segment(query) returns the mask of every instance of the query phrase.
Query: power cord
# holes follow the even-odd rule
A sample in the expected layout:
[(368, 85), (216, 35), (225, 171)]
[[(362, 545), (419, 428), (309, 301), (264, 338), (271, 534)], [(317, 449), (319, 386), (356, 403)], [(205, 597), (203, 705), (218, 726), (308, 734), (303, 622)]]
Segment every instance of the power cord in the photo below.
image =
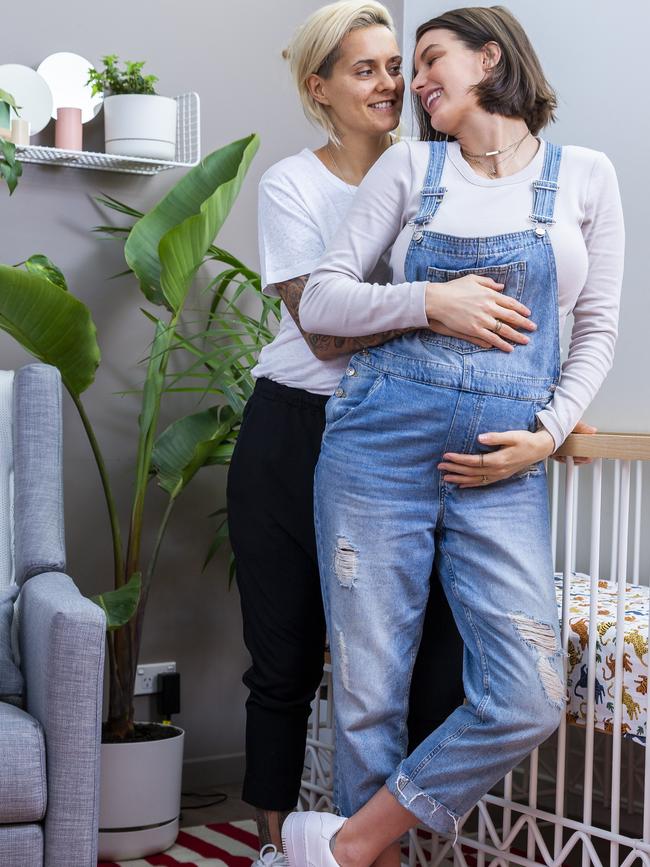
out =
[(200, 809), (223, 804), (228, 798), (227, 794), (220, 792), (197, 793), (193, 792), (181, 792), (182, 797), (188, 797), (201, 799), (215, 797), (218, 799), (208, 803), (204, 803), (191, 805), (187, 805), (181, 804), (181, 810), (187, 810)]

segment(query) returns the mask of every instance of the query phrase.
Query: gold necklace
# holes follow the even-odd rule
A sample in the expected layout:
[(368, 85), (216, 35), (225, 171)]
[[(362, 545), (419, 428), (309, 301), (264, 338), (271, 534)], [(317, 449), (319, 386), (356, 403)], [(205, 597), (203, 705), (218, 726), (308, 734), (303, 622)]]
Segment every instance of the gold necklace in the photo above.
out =
[[(521, 145), (526, 139), (529, 134), (528, 132), (523, 138), (509, 147), (514, 147), (514, 150), (504, 158), (495, 162), (493, 166), (484, 166), (481, 161), (484, 157), (464, 153), (461, 147), (461, 151), (468, 162), (476, 164), (479, 168), (487, 174), (490, 179), (495, 179), (498, 175), (498, 170), (504, 165), (514, 158), (518, 151)], [(506, 148), (498, 153), (504, 153), (508, 148)]]
[(521, 144), (530, 133), (528, 129), (526, 133), (520, 140), (514, 142), (503, 148), (498, 150), (490, 151), (479, 154), (474, 154), (464, 151), (461, 146), (461, 151), (465, 157), (477, 159), (501, 155), (512, 148)]

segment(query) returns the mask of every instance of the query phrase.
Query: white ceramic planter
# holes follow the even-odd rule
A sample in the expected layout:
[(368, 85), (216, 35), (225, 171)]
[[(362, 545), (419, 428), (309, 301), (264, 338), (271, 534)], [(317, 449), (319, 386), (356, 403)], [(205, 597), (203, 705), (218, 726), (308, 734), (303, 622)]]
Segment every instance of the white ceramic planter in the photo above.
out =
[(162, 852), (173, 844), (177, 836), (179, 827), (184, 731), (174, 726), (179, 735), (161, 740), (135, 743), (101, 744), (100, 812), (98, 860), (112, 861), (141, 858)]
[(176, 120), (177, 102), (172, 98), (155, 95), (133, 94), (120, 94), (106, 97), (104, 101), (105, 151), (111, 154), (167, 160), (174, 160), (176, 145)]

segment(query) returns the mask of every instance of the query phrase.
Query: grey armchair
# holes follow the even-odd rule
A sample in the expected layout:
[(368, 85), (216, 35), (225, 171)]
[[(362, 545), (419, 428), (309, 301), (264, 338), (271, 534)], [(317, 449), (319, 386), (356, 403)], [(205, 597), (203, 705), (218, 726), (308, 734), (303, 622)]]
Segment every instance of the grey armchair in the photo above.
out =
[(57, 369), (41, 364), (29, 364), (16, 372), (13, 383), (14, 579), (21, 588), (16, 611), (20, 665), (25, 684), (24, 709), (0, 701), (0, 866), (5, 867), (95, 867), (97, 860), (97, 839), (105, 619), (100, 608), (82, 596), (65, 570), (62, 470), (61, 382)]

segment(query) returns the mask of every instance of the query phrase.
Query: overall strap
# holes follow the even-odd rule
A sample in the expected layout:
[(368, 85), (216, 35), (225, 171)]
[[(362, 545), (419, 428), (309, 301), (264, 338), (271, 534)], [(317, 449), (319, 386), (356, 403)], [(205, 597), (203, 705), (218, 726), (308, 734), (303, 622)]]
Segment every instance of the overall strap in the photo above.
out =
[(547, 141), (541, 177), (532, 184), (534, 195), (532, 212), (529, 218), (536, 226), (535, 230), (540, 236), (545, 234), (544, 224), (551, 225), (555, 222), (553, 219), (556, 195), (559, 187), (557, 182), (562, 154), (562, 147)]
[(432, 220), (438, 209), (446, 192), (446, 188), (439, 186), (446, 156), (447, 141), (431, 141), (429, 151), (429, 160), (424, 184), (421, 195), (421, 203), (419, 212), (409, 223), (420, 227)]

